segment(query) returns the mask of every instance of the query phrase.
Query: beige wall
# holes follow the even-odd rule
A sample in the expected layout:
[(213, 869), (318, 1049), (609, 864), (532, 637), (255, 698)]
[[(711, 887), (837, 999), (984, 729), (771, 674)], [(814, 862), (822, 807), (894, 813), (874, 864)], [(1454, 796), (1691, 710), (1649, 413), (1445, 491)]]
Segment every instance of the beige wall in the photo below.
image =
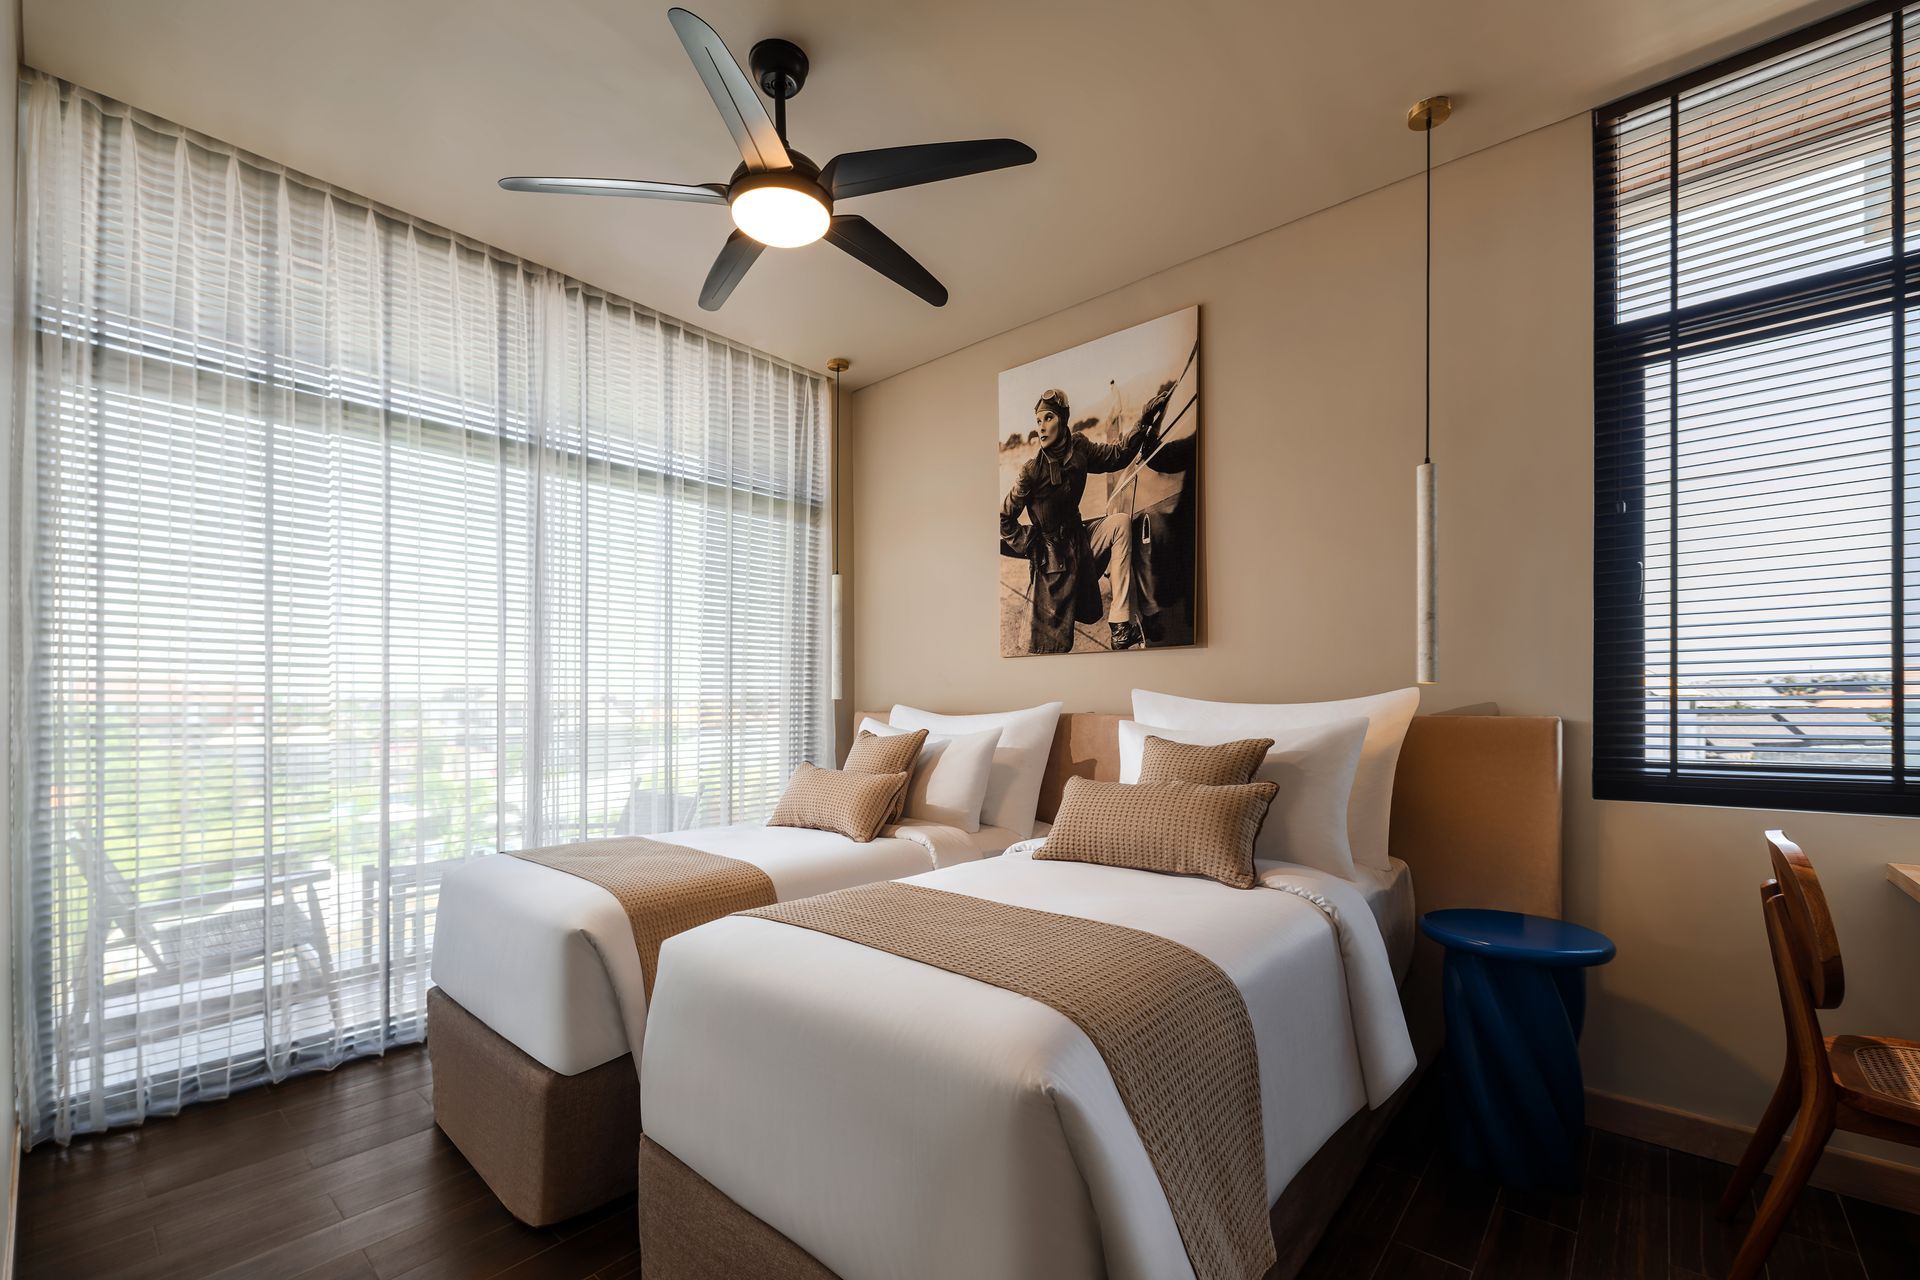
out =
[[(1135, 685), (1215, 698), (1302, 700), (1353, 695), (1412, 683), (1413, 465), (1419, 460), (1421, 411), (1420, 186), (1415, 179), (1187, 263), (872, 386), (851, 396), (846, 477), (858, 581), (853, 612), (854, 694), (861, 707), (904, 701), (959, 712), (1063, 698), (1073, 710), (1125, 710)], [(1778, 1070), (1782, 1039), (1757, 908), (1765, 828), (1786, 826), (1820, 862), (1847, 950), (1850, 998), (1828, 1028), (1920, 1036), (1920, 907), (1883, 879), (1888, 859), (1912, 860), (1920, 828), (1904, 820), (1593, 802), (1588, 781), (1591, 695), (1592, 308), (1590, 129), (1582, 116), (1446, 166), (1436, 174), (1435, 453), (1441, 484), (1442, 681), (1425, 692), (1428, 711), (1493, 700), (1512, 713), (1554, 713), (1567, 719), (1567, 914), (1614, 937), (1620, 958), (1598, 975), (1585, 1050), (1589, 1086), (1751, 1125)], [(1005, 660), (997, 655), (995, 388), (999, 371), (1196, 302), (1202, 309), (1204, 648)]]

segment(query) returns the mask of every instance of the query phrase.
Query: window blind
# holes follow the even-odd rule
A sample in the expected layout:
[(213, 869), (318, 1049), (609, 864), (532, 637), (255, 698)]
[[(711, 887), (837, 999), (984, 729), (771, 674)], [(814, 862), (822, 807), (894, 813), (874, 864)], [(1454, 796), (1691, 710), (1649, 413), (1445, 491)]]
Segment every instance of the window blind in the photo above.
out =
[(1915, 105), (1920, 83), (1920, 21), (1914, 8), (1871, 5), (1596, 113), (1596, 429), (1594, 787), (1596, 797), (1888, 812), (1920, 812), (1906, 674), (1919, 633), (1911, 605), (1920, 465), (1908, 399), (1915, 372)]
[(30, 1139), (60, 1139), (422, 1036), (437, 884), (447, 866), (489, 851), (762, 817), (796, 763), (829, 754), (825, 661), (826, 438), (816, 375), (38, 74), (24, 83), (25, 270), (32, 329), (19, 448), (20, 806), (25, 1118)]

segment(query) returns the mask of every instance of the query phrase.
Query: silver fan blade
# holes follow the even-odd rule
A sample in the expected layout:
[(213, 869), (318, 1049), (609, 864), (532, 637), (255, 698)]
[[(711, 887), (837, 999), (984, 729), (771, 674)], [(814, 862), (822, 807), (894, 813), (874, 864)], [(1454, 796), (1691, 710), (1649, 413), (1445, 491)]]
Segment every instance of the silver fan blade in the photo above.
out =
[(699, 298), (700, 308), (708, 310), (718, 310), (759, 256), (764, 246), (736, 229), (728, 238), (710, 270)]
[(671, 8), (668, 17), (740, 150), (747, 169), (754, 172), (792, 168), (792, 162), (784, 144), (753, 85), (714, 30), (700, 18), (685, 9)]
[(715, 204), (726, 204), (726, 188), (718, 184), (686, 184), (626, 179), (579, 177), (538, 177), (516, 176), (499, 179), (499, 186), (510, 191), (536, 193), (631, 197)]

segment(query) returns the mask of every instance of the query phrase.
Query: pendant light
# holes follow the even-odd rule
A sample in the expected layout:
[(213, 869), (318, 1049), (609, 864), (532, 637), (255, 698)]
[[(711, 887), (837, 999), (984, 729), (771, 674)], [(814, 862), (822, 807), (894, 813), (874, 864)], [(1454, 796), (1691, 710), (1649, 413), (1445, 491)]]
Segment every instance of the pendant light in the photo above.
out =
[(1424, 361), (1425, 403), (1422, 461), (1416, 469), (1416, 682), (1425, 685), (1438, 680), (1437, 608), (1437, 484), (1431, 449), (1432, 357), (1432, 131), (1449, 118), (1453, 105), (1447, 96), (1424, 98), (1407, 112), (1407, 128), (1425, 134), (1425, 282)]
[(830, 429), (831, 501), (832, 521), (830, 529), (830, 635), (829, 639), (830, 681), (830, 699), (837, 704), (844, 696), (842, 646), (842, 580), (840, 568), (840, 461), (841, 375), (850, 365), (850, 361), (842, 356), (828, 359), (827, 369), (833, 376), (833, 405)]

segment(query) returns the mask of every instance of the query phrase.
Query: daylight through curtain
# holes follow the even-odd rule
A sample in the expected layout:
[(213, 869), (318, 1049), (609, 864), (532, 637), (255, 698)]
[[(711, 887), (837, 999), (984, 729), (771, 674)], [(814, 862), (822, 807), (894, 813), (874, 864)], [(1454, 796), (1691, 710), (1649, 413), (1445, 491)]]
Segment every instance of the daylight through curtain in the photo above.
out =
[(816, 376), (40, 75), (25, 81), (22, 394), (16, 415), (16, 865), (25, 1125), (32, 1141), (118, 1124), (421, 1036), (435, 896), (445, 866), (493, 850), (761, 816), (797, 762), (826, 755), (824, 437)]

